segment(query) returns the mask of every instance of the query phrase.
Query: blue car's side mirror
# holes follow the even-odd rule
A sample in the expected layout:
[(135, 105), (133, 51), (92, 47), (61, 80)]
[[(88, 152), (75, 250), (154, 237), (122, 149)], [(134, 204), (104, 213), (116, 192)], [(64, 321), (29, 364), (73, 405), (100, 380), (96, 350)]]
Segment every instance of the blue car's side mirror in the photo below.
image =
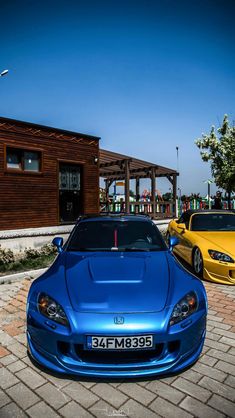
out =
[(63, 238), (61, 237), (55, 237), (52, 242), (53, 245), (57, 247), (57, 250), (60, 254), (63, 250)]
[(178, 245), (179, 243), (179, 239), (177, 237), (173, 236), (169, 238), (169, 247), (170, 251), (172, 251), (174, 246)]

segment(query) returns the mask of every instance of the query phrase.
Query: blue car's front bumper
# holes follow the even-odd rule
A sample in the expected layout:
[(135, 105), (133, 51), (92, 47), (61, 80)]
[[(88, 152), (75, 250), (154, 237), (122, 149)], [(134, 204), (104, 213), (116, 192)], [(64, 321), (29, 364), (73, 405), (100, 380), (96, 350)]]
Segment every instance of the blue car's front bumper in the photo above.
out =
[[(51, 325), (41, 314), (34, 312), (28, 315), (28, 346), (31, 356), (40, 364), (56, 372), (67, 374), (107, 377), (131, 377), (163, 374), (179, 372), (196, 361), (202, 350), (205, 337), (206, 321), (206, 314), (205, 310), (200, 310), (189, 318), (176, 325), (169, 327), (164, 326), (164, 321), (160, 313), (145, 314), (141, 317), (134, 314), (129, 314), (127, 324), (117, 329), (113, 324), (113, 315), (92, 315), (89, 319), (89, 315), (85, 318), (81, 315), (77, 323), (84, 324), (79, 330), (69, 329), (59, 325), (54, 330)], [(98, 335), (129, 335), (152, 334), (154, 338), (154, 349), (150, 350), (107, 352), (102, 351), (86, 350), (86, 335)], [(128, 327), (128, 322), (132, 325)]]

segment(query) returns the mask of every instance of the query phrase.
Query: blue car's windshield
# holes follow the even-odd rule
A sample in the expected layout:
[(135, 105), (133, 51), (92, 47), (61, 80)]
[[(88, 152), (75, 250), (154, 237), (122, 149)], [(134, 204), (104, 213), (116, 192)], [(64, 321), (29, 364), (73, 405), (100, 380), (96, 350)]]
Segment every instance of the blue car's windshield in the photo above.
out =
[(235, 215), (230, 213), (226, 214), (227, 213), (215, 213), (213, 214), (197, 214), (192, 216), (191, 226), (191, 230), (194, 231), (235, 231)]
[(87, 221), (83, 221), (78, 224), (68, 244), (67, 250), (70, 251), (157, 251), (166, 250), (166, 246), (160, 233), (154, 224), (150, 222), (135, 221), (133, 220), (130, 221), (124, 220), (119, 221), (101, 220)]

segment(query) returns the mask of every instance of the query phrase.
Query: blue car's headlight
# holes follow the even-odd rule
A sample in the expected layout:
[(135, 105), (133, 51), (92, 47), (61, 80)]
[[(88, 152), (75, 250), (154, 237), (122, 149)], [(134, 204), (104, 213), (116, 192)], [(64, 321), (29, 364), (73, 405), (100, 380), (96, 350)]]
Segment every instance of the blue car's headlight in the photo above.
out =
[(197, 296), (195, 292), (190, 292), (184, 296), (175, 306), (172, 313), (170, 320), (170, 325), (173, 325), (181, 321), (189, 316), (196, 311), (197, 311), (198, 307), (198, 301)]
[(214, 260), (226, 262), (234, 263), (234, 260), (228, 255), (224, 253), (214, 250), (209, 249), (208, 252), (211, 258), (215, 259)]
[(49, 296), (43, 293), (42, 292), (39, 296), (38, 301), (38, 309), (41, 314), (54, 321), (63, 325), (67, 326), (69, 325), (68, 320), (64, 311), (60, 304), (59, 304), (53, 299)]

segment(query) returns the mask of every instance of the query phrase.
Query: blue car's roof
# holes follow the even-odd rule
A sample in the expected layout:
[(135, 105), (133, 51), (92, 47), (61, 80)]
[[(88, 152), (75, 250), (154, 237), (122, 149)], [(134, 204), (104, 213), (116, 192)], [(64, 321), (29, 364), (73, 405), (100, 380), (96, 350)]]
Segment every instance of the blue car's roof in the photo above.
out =
[(107, 213), (107, 214), (87, 215), (81, 216), (78, 220), (78, 222), (87, 221), (104, 221), (102, 220), (109, 221), (137, 221), (152, 222), (151, 218), (147, 215), (143, 214), (144, 215), (136, 215), (121, 213), (117, 213), (111, 214)]

